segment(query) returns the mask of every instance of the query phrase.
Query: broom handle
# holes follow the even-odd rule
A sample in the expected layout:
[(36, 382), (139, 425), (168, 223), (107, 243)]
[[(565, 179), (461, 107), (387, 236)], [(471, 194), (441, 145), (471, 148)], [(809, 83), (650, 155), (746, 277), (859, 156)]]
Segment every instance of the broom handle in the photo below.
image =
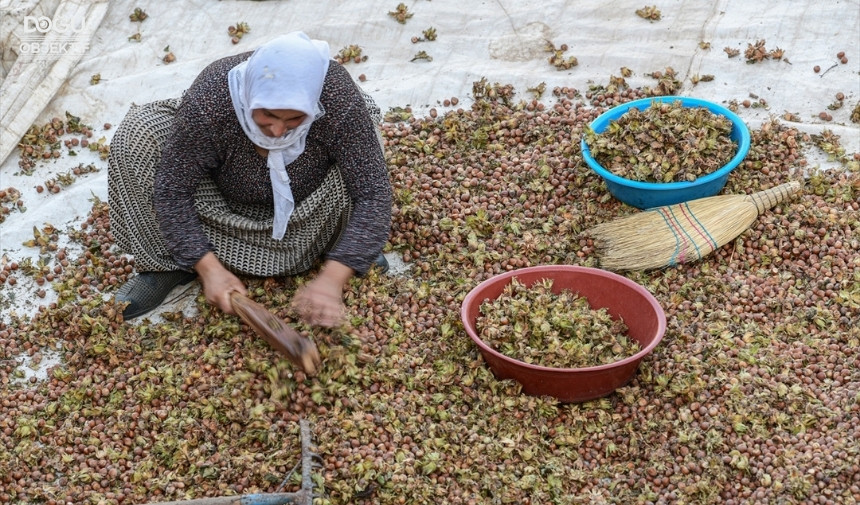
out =
[(772, 188), (751, 194), (745, 198), (755, 204), (759, 214), (794, 195), (800, 190), (800, 183), (797, 181), (792, 181)]

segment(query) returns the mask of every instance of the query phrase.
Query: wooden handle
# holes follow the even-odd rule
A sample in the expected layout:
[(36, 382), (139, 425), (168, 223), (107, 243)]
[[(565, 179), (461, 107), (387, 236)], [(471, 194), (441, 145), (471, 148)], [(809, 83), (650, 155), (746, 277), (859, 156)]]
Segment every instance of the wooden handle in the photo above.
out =
[(786, 200), (790, 197), (799, 192), (801, 186), (799, 181), (792, 181), (772, 188), (751, 194), (746, 197), (748, 201), (754, 202), (759, 214)]
[(281, 353), (310, 375), (314, 374), (320, 362), (319, 353), (314, 343), (309, 339), (303, 336), (263, 306), (234, 290), (230, 295), (232, 305), (237, 314), (276, 350)]

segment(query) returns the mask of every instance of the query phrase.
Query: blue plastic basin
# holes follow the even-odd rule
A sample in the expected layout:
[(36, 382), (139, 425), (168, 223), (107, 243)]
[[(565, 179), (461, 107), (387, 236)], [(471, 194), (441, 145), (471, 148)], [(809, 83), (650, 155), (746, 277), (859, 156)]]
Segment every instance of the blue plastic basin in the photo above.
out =
[(648, 108), (654, 101), (671, 103), (679, 101), (686, 107), (703, 107), (716, 114), (726, 117), (732, 121), (732, 129), (730, 137), (738, 147), (736, 154), (726, 165), (711, 173), (688, 182), (655, 183), (630, 180), (614, 174), (600, 165), (591, 155), (584, 137), (581, 141), (582, 156), (590, 168), (603, 178), (611, 194), (620, 201), (637, 208), (644, 209), (674, 204), (715, 195), (719, 193), (726, 184), (731, 171), (738, 166), (748, 153), (750, 146), (750, 132), (744, 122), (734, 113), (721, 105), (697, 98), (673, 96), (661, 96), (635, 100), (612, 108), (599, 116), (591, 123), (590, 128), (596, 133), (601, 133), (615, 120), (634, 107), (642, 110)]

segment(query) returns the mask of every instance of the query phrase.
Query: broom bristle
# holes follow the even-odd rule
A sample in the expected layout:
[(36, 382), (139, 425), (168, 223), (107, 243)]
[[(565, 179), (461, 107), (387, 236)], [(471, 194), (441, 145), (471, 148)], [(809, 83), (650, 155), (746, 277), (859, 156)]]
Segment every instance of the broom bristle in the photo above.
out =
[(610, 222), (599, 224), (585, 232), (594, 239), (601, 266), (611, 270), (644, 270), (664, 267), (697, 260), (728, 243), (749, 227), (761, 212), (784, 200), (799, 189), (799, 183), (793, 182), (751, 195), (725, 195), (702, 198), (697, 200), (648, 210)]

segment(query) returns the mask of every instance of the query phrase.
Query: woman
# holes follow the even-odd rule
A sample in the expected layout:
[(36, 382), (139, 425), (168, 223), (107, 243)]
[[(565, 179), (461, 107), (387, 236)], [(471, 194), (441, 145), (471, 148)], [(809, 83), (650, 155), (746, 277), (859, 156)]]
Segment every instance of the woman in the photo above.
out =
[(119, 290), (115, 300), (128, 303), (123, 313), (127, 320), (158, 307), (172, 288), (200, 277), (207, 302), (233, 315), (229, 292), (247, 293), (238, 275), (257, 276), (296, 275), (310, 270), (319, 258), (325, 258), (318, 275), (295, 294), (293, 305), (310, 325), (337, 326), (343, 317), (343, 286), (352, 275), (364, 275), (373, 264), (388, 268), (381, 251), (389, 233), (391, 218), (391, 188), (377, 127), (379, 109), (357, 86), (343, 67), (330, 59), (328, 45), (295, 31), (271, 41), (254, 51), (217, 60), (202, 71), (181, 99), (156, 102), (131, 109), (112, 139), (109, 180), (111, 227), (120, 248), (134, 256), (138, 274)]

